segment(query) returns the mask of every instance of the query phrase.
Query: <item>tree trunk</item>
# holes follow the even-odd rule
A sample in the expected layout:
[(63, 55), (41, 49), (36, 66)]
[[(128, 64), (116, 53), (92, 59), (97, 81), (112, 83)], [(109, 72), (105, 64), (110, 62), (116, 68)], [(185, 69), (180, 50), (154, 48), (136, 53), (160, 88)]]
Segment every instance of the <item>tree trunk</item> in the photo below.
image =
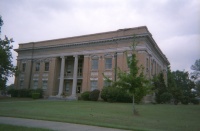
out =
[(132, 104), (133, 108), (133, 116), (135, 113), (135, 109), (134, 98), (134, 94), (133, 97), (133, 106)]

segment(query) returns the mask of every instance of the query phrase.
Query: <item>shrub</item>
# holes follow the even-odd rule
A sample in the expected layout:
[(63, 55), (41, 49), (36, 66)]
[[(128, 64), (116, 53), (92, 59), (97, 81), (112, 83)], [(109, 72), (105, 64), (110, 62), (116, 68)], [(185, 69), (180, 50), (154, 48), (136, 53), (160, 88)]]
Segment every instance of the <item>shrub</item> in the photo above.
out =
[(101, 92), (101, 97), (104, 101), (113, 102), (132, 102), (132, 95), (131, 95), (127, 92), (124, 90), (120, 88), (114, 87), (104, 87)]
[(90, 97), (90, 91), (86, 91), (81, 94), (81, 98), (82, 100), (86, 100), (86, 101), (90, 100), (89, 95)]
[(30, 89), (19, 89), (18, 92), (18, 97), (30, 97), (30, 94), (29, 96), (30, 92)]
[(36, 93), (32, 93), (32, 98), (35, 99), (39, 99), (40, 97), (40, 93), (38, 93), (34, 92)]
[(170, 102), (172, 98), (172, 94), (168, 92), (164, 92), (166, 93), (161, 94), (160, 98), (161, 102), (166, 103), (170, 103)]
[(190, 100), (191, 99), (187, 96), (183, 96), (181, 100), (181, 103), (185, 105), (189, 104)]
[(97, 101), (99, 97), (100, 91), (98, 89), (94, 89), (96, 90), (91, 91), (89, 95), (89, 99), (92, 101)]
[(18, 97), (18, 90), (16, 89), (9, 89), (8, 92), (8, 94), (11, 94), (11, 97)]
[(8, 90), (8, 94), (11, 94), (12, 97), (26, 97), (31, 98), (32, 97), (32, 93), (39, 93), (39, 98), (42, 98), (43, 94), (43, 90), (39, 88), (37, 89), (10, 89)]
[(195, 104), (196, 105), (200, 104), (199, 103), (199, 100), (194, 98), (192, 100), (191, 98), (191, 103)]

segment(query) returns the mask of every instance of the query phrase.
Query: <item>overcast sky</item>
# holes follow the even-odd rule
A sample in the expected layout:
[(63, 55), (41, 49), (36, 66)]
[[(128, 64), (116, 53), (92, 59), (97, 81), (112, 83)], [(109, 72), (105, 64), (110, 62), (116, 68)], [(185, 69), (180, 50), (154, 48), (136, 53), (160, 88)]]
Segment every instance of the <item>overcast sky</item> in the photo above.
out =
[[(33, 42), (75, 36), (110, 31), (126, 28), (130, 28), (144, 25), (148, 27), (158, 45), (171, 63), (171, 68), (173, 71), (180, 70), (190, 71), (190, 66), (194, 64), (195, 60), (200, 59), (200, 0), (0, 0), (0, 14), (4, 22), (2, 29), (1, 38), (5, 35), (16, 40), (13, 44), (14, 48), (18, 48), (18, 43)], [(13, 62), (15, 66), (17, 53), (13, 52)], [(8, 80), (8, 85), (14, 82), (14, 77)]]

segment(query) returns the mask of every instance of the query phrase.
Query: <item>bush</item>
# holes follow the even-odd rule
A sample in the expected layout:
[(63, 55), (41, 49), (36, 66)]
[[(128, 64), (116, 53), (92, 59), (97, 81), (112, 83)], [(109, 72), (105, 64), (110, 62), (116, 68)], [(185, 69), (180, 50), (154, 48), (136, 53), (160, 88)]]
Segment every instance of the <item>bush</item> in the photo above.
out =
[(37, 89), (10, 89), (8, 90), (8, 94), (11, 94), (12, 97), (21, 97), (25, 98), (23, 97), (30, 98), (32, 97), (32, 93), (39, 93), (39, 98), (42, 98), (43, 94), (43, 90), (39, 88)]
[(89, 95), (90, 97), (90, 91), (86, 91), (81, 94), (81, 99), (84, 100), (89, 101), (90, 100)]
[(16, 89), (9, 89), (8, 92), (8, 94), (12, 95), (10, 96), (13, 97), (18, 97), (18, 90)]
[(89, 99), (92, 101), (97, 101), (99, 97), (100, 91), (98, 89), (94, 89), (96, 90), (91, 91), (89, 95)]
[(32, 93), (32, 98), (35, 99), (39, 99), (40, 97), (40, 93)]
[(113, 102), (132, 102), (132, 95), (131, 95), (124, 90), (120, 88), (114, 87), (104, 87), (101, 92), (101, 97), (104, 101)]
[(195, 104), (196, 105), (200, 104), (199, 103), (199, 100), (194, 98), (192, 100), (191, 98), (191, 103)]
[(181, 98), (181, 103), (185, 105), (189, 104), (190, 100), (189, 96), (183, 96), (182, 100)]
[(170, 103), (172, 98), (172, 94), (168, 92), (164, 92), (166, 93), (161, 94), (160, 98), (161, 102), (166, 103)]

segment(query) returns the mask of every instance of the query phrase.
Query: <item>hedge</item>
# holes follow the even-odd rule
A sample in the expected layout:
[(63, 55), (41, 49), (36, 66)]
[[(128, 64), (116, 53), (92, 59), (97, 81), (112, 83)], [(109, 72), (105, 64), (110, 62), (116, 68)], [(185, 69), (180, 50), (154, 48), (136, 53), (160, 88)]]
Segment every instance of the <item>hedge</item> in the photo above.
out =
[(28, 98), (32, 98), (32, 94), (35, 93), (39, 93), (39, 98), (42, 98), (43, 96), (43, 90), (39, 88), (37, 89), (10, 89), (8, 90), (8, 94), (11, 94), (11, 97), (17, 97)]

